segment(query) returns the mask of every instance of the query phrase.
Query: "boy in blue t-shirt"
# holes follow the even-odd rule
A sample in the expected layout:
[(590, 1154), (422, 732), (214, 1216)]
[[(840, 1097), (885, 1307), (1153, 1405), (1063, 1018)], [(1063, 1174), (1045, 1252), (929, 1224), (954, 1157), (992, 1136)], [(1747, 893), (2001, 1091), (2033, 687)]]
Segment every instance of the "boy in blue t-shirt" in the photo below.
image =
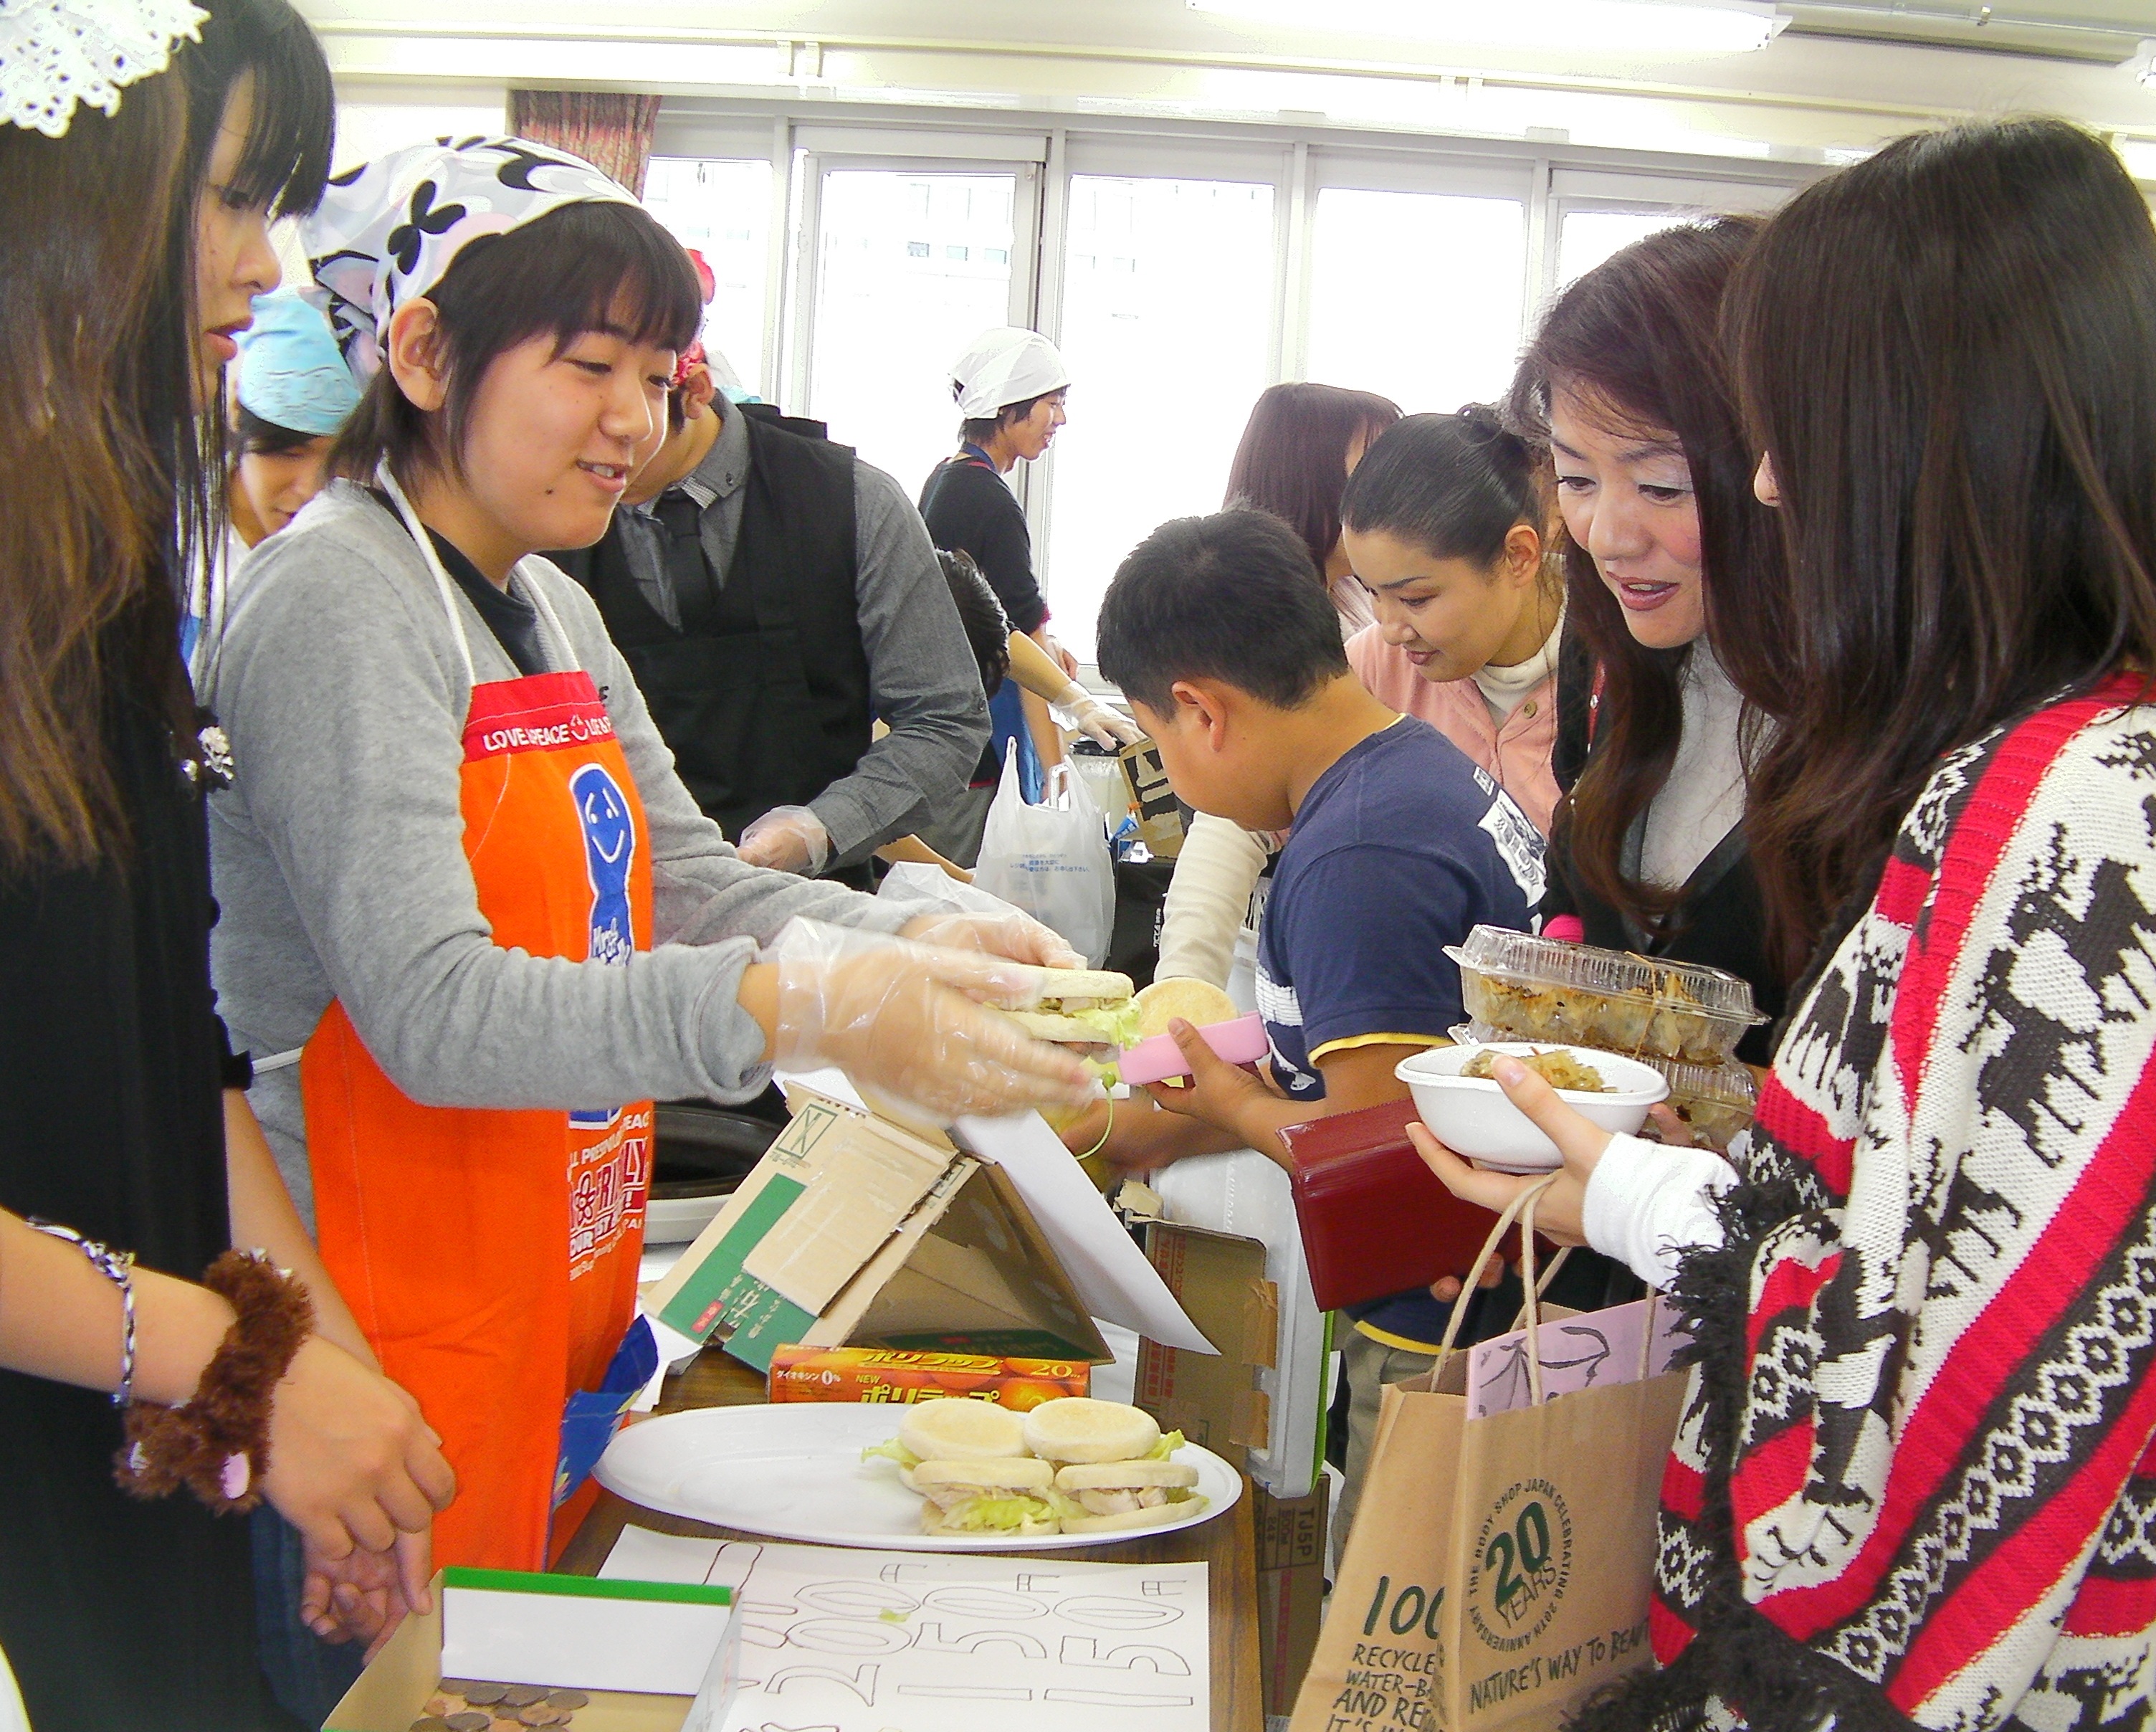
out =
[[(1481, 923), (1524, 930), (1543, 890), (1543, 840), (1531, 822), (1462, 752), (1422, 721), (1399, 716), (1368, 694), (1348, 666), (1334, 609), (1299, 537), (1265, 513), (1236, 511), (1164, 524), (1124, 562), (1098, 619), (1098, 658), (1155, 743), (1178, 796), (1192, 806), (1257, 831), (1291, 828), (1265, 908), (1257, 992), (1272, 1048), (1265, 1080), (1184, 1041), (1197, 1065), (1189, 1086), (1118, 1106), (1104, 1152), (1122, 1166), (1151, 1169), (1184, 1157), (1251, 1147), (1286, 1165), (1280, 1128), (1406, 1097), (1394, 1067), (1410, 1052), (1443, 1042), (1464, 1015), (1458, 968), (1444, 953)], [(1355, 1327), (1344, 1345), (1352, 1395), (1348, 1495), (1358, 1491), (1381, 1385), (1427, 1370), (1450, 1308), (1420, 1288), (1352, 1308)], [(1074, 1147), (1088, 1147), (1101, 1131), (1099, 1116), (1069, 1132)]]

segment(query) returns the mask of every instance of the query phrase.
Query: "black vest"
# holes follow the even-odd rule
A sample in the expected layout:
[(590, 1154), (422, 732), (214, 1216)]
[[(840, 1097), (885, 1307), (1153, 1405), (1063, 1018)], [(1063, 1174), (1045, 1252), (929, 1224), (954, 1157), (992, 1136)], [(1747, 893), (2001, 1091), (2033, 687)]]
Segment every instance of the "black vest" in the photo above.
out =
[(671, 625), (646, 599), (627, 560), (619, 515), (594, 547), (550, 556), (592, 594), (694, 799), (737, 841), (744, 825), (778, 805), (803, 805), (854, 770), (871, 744), (870, 678), (856, 607), (855, 457), (852, 450), (798, 434), (744, 414), (752, 454), (740, 532), (712, 616), (685, 630)]

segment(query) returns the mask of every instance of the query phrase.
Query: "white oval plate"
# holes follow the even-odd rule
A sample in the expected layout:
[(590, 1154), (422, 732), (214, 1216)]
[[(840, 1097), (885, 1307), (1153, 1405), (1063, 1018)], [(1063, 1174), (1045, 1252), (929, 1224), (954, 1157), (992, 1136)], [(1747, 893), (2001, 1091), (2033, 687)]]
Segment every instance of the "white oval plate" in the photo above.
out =
[(1197, 1492), (1209, 1501), (1199, 1513), (1154, 1527), (1131, 1530), (1029, 1536), (925, 1535), (919, 1529), (922, 1499), (900, 1483), (896, 1464), (882, 1457), (863, 1462), (861, 1450), (895, 1437), (901, 1413), (890, 1405), (804, 1403), (700, 1409), (633, 1423), (617, 1435), (594, 1471), (603, 1487), (642, 1508), (773, 1538), (854, 1547), (928, 1551), (1031, 1551), (1097, 1545), (1174, 1531), (1207, 1521), (1230, 1507), (1242, 1493), (1242, 1478), (1220, 1457), (1199, 1446), (1186, 1444), (1173, 1458), (1198, 1471)]

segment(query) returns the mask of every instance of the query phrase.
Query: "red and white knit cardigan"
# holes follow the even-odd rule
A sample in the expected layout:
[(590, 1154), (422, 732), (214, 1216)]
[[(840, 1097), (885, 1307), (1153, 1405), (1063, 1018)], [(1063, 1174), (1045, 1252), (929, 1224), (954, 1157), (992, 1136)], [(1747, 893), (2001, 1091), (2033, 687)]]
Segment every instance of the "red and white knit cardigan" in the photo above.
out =
[(1654, 1643), (1661, 1664), (1583, 1717), (1598, 1732), (1705, 1725), (1779, 1732), (1913, 1726), (1957, 1732), (2156, 1732), (2156, 708), (2131, 708), (2138, 680), (2044, 709), (1946, 760), (1905, 822), (1872, 900), (1797, 1000), (1761, 1102), (1753, 1159), (1725, 1209), (1726, 1246), (1688, 1258), (1677, 1291), (1695, 1326), (1700, 1367), (1664, 1485)]

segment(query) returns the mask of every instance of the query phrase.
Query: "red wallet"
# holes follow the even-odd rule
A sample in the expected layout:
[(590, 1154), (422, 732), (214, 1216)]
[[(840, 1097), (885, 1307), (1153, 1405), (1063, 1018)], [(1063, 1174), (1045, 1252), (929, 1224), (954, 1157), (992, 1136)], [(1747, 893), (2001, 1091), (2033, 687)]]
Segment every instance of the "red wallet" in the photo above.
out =
[[(1455, 1198), (1426, 1165), (1405, 1134), (1418, 1116), (1412, 1101), (1399, 1101), (1284, 1128), (1278, 1133), (1291, 1155), (1293, 1195), (1317, 1304), (1327, 1310), (1425, 1286), (1447, 1275), (1465, 1276), (1496, 1221), (1494, 1212)], [(1518, 1255), (1517, 1231), (1507, 1233), (1502, 1249), (1508, 1261)]]

